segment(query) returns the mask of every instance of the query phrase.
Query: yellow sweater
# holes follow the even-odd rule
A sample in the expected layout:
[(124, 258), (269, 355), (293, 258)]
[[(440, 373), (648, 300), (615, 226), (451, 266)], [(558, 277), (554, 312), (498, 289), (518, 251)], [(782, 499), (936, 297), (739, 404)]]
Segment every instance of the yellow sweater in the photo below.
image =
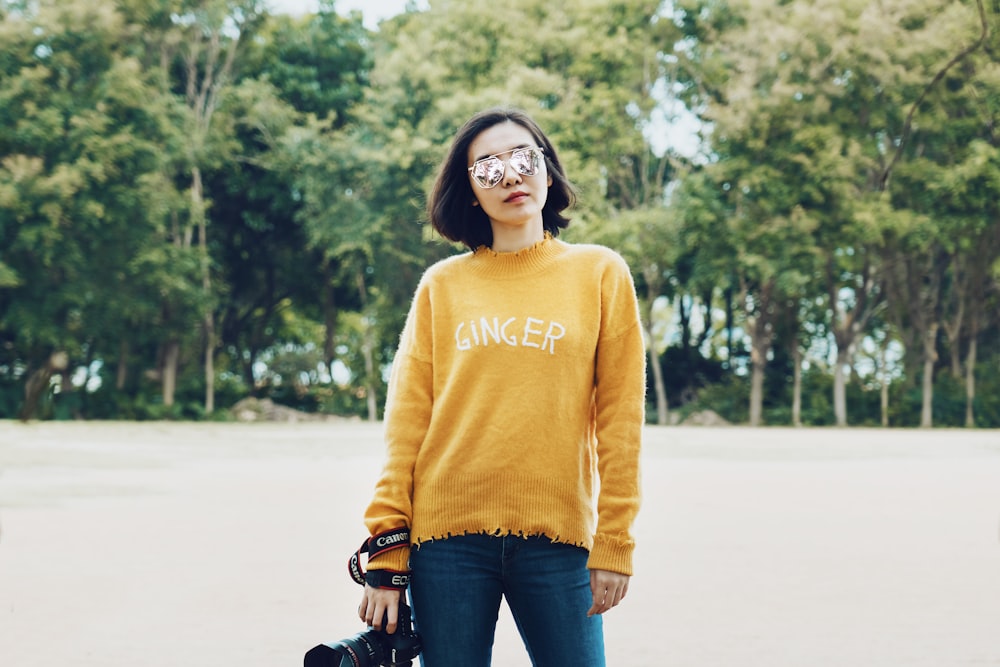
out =
[[(531, 536), (538, 535), (590, 549), (588, 567), (631, 574), (634, 543), (631, 530), (640, 503), (639, 460), (645, 389), (643, 340), (635, 292), (628, 267), (618, 254), (601, 246), (568, 244), (551, 237), (517, 253), (498, 253), (486, 248), (446, 259), (427, 269), (417, 289), (392, 368), (386, 407), (387, 460), (365, 518), (371, 534), (409, 525), (412, 544), (470, 533)], [(368, 563), (370, 569), (407, 569), (408, 547), (386, 553)]]

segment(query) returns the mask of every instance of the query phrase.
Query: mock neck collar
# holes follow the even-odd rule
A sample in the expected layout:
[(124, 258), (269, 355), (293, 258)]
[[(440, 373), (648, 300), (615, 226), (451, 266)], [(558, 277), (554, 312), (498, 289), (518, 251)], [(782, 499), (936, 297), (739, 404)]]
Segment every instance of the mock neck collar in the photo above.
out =
[(516, 251), (502, 252), (495, 251), (486, 246), (480, 246), (470, 256), (471, 264), (475, 271), (485, 276), (498, 278), (515, 277), (540, 271), (549, 266), (555, 258), (564, 252), (566, 247), (564, 243), (555, 238), (547, 231), (543, 239), (531, 245)]

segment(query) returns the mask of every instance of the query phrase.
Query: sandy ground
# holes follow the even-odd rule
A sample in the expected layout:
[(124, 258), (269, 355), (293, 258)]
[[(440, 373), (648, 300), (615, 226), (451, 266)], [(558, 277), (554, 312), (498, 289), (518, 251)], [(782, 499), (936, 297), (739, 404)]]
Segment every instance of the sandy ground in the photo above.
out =
[[(605, 618), (609, 664), (616, 667), (936, 667), (1000, 665), (1000, 432), (666, 428), (647, 428), (644, 453), (644, 507), (637, 525), (637, 569), (628, 599)], [(364, 537), (360, 518), (381, 462), (381, 426), (359, 423), (281, 425), (0, 423), (0, 666), (191, 667), (275, 667), (301, 664), (303, 651), (320, 642), (341, 639), (363, 629), (354, 612), (361, 592), (346, 573), (346, 557)], [(526, 667), (529, 663), (506, 610), (496, 635), (495, 666)]]

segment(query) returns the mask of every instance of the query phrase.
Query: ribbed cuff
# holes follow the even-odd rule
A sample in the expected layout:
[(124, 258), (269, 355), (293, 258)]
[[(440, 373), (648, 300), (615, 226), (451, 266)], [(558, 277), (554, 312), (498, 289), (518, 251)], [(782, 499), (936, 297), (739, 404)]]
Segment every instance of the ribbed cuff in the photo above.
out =
[(375, 570), (386, 569), (400, 571), (409, 571), (409, 562), (410, 546), (393, 549), (388, 551), (374, 559), (367, 561), (366, 570)]
[(588, 569), (595, 569), (611, 571), (629, 576), (633, 574), (632, 560), (635, 544), (633, 540), (625, 540), (597, 534), (587, 564)]

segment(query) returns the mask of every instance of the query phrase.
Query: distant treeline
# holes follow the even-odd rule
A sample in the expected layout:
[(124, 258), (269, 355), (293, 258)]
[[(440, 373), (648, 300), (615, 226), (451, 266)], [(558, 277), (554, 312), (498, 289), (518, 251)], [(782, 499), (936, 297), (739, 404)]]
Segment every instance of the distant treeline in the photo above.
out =
[(422, 213), (429, 182), (453, 132), (471, 113), (488, 106), (524, 107), (546, 128), (580, 194), (566, 240), (604, 243), (622, 253), (634, 271), (649, 347), (649, 421), (669, 424), (696, 410), (712, 409), (732, 422), (766, 425), (1000, 426), (1000, 14), (981, 0), (654, 1), (526, 0), (431, 3), (366, 29), (358, 12), (339, 16), (332, 1), (306, 16), (269, 15), (258, 0), (0, 0), (0, 418), (224, 419), (235, 402), (250, 395), (308, 411), (379, 418), (387, 373), (415, 283), (429, 263), (461, 250), (430, 234)]

